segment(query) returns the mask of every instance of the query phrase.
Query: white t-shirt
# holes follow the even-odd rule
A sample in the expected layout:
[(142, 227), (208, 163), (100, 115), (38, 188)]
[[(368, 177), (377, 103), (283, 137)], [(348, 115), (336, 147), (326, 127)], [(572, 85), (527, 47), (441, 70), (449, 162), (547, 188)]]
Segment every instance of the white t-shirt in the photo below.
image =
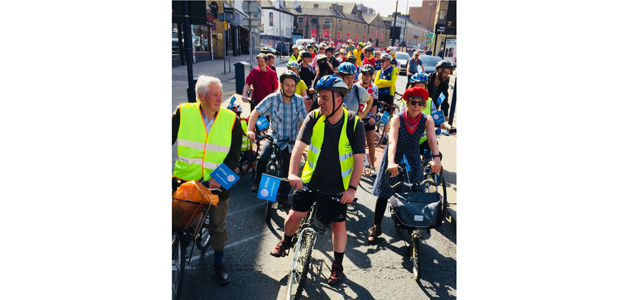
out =
[[(370, 95), (367, 90), (360, 86), (355, 83), (350, 90), (347, 95), (343, 100), (344, 106), (350, 111), (354, 111), (358, 115), (361, 109), (364, 107), (367, 102)], [(357, 91), (358, 93), (359, 99), (357, 99)]]

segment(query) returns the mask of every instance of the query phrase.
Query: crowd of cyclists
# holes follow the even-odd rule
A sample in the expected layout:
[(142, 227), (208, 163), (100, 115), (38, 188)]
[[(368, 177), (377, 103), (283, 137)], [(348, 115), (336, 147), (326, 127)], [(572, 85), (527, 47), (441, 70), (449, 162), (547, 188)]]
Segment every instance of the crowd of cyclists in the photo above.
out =
[[(395, 47), (388, 47), (383, 51), (375, 51), (374, 45), (359, 43), (355, 46), (351, 39), (337, 50), (333, 43), (293, 45), (286, 71), (278, 76), (272, 54), (256, 55), (257, 65), (247, 77), (242, 93), (242, 103), (250, 103), (250, 116), (241, 120), (233, 113), (243, 111), (238, 104), (229, 110), (216, 105), (223, 95), (220, 83), (215, 77), (201, 76), (196, 85), (197, 104), (180, 105), (173, 114), (173, 143), (178, 140), (178, 158), (173, 177), (173, 191), (181, 183), (190, 180), (207, 180), (209, 187), (222, 188), (216, 181), (206, 179), (218, 162), (224, 162), (232, 169), (236, 169), (234, 149), (237, 145), (243, 151), (253, 151), (247, 146), (247, 140), (254, 142), (257, 136), (256, 121), (263, 116), (267, 118), (269, 125), (267, 132), (275, 141), (288, 140), (277, 144), (281, 154), (279, 158), (284, 166), (281, 176), (288, 179), (282, 182), (278, 195), (278, 202), (291, 208), (285, 221), (284, 236), (271, 251), (271, 256), (284, 257), (291, 246), (291, 239), (299, 223), (313, 203), (315, 197), (301, 188), (303, 184), (323, 192), (344, 193), (340, 201), (328, 207), (327, 217), (333, 232), (334, 263), (328, 284), (337, 286), (343, 278), (343, 260), (347, 238), (345, 225), (346, 205), (354, 199), (361, 176), (371, 176), (374, 180), (373, 195), (377, 196), (373, 226), (369, 230), (368, 243), (376, 243), (382, 232), (380, 225), (389, 197), (394, 192), (383, 184), (387, 170), (395, 177), (404, 155), (411, 166), (413, 179), (419, 177), (422, 149), (430, 149), (431, 153), (439, 153), (432, 113), (441, 110), (448, 116), (448, 80), (454, 68), (446, 61), (439, 62), (434, 73), (426, 74), (416, 52), (407, 65), (407, 88), (402, 94), (400, 113), (394, 115), (385, 127), (384, 152), (380, 167), (376, 166), (375, 126), (378, 107), (384, 105), (389, 113), (393, 112), (396, 85), (401, 68), (396, 59)], [(220, 197), (222, 204), (210, 231), (215, 252), (215, 268), (218, 282), (228, 284), (230, 279), (222, 260), (226, 232), (225, 223), (229, 193), (224, 190)], [(271, 141), (265, 140), (261, 147), (251, 192), (258, 192), (260, 181), (271, 152)], [(431, 167), (434, 172), (440, 172), (442, 156), (434, 155)], [(455, 132), (447, 122), (443, 122), (438, 128)], [(438, 107), (435, 100), (443, 93), (446, 99)], [(302, 172), (300, 162), (305, 151), (307, 159)], [(191, 128), (198, 124), (205, 124), (205, 131)], [(230, 138), (234, 130), (241, 132), (243, 136)], [(289, 193), (292, 187), (297, 188), (290, 201)], [(204, 143), (217, 145), (212, 152)]]

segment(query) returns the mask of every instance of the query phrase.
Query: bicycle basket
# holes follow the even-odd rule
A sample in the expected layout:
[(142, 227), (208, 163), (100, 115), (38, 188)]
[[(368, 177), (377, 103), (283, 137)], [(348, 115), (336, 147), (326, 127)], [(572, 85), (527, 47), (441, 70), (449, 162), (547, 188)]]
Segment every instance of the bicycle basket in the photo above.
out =
[(210, 204), (216, 206), (219, 200), (217, 195), (214, 194), (203, 186), (196, 180), (192, 180), (181, 184), (173, 195), (172, 208), (172, 222), (175, 228), (183, 230), (188, 227), (195, 225), (199, 219), (204, 209), (206, 209)]
[(422, 228), (420, 229), (436, 228), (441, 225), (443, 213), (443, 201), (442, 196), (438, 193), (411, 192), (407, 193), (396, 193), (391, 196), (389, 200), (393, 214), (392, 218), (396, 227), (407, 228)]

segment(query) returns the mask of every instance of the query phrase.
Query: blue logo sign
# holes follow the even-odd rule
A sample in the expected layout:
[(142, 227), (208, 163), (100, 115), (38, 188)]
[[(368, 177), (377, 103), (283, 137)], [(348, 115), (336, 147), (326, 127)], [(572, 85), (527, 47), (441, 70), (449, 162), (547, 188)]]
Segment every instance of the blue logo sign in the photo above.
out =
[(238, 176), (223, 163), (210, 173), (211, 177), (217, 181), (221, 186), (227, 190), (237, 181), (240, 179)]
[(434, 113), (433, 112), (432, 116), (434, 120), (435, 125), (436, 127), (445, 122), (445, 119), (443, 111), (438, 111)]
[(402, 158), (401, 164), (405, 164), (406, 166), (406, 168), (407, 172), (411, 172), (411, 169), (407, 159), (405, 155), (403, 155), (403, 160)]
[(390, 116), (389, 112), (385, 111), (380, 119), (380, 121), (381, 121), (385, 124), (387, 124), (390, 118)]
[(231, 109), (230, 110), (234, 107), (235, 100), (236, 102), (236, 98), (237, 97), (233, 96), (230, 101), (229, 106), (228, 104), (227, 109)]
[(280, 178), (263, 174), (261, 178), (261, 182), (260, 183), (257, 198), (273, 202), (276, 202), (276, 198), (280, 184), (281, 180)]
[(269, 127), (269, 124), (266, 118), (263, 116), (264, 117), (260, 117), (256, 122), (256, 125), (259, 130), (263, 130)]
[(445, 96), (441, 91), (440, 95), (436, 101), (437, 102), (437, 106), (440, 106), (444, 100), (445, 98)]

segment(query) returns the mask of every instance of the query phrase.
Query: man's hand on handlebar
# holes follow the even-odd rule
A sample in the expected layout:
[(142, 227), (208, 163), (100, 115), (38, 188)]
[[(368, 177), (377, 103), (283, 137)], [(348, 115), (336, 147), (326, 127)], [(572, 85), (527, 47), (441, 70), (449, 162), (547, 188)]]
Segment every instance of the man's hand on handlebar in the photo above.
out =
[(303, 184), (302, 179), (298, 176), (293, 174), (289, 174), (288, 179), (290, 186), (291, 186), (299, 190), (302, 189)]
[(256, 136), (255, 132), (251, 131), (247, 131), (247, 138), (253, 142), (255, 142)]
[(352, 189), (348, 189), (342, 193), (342, 196), (339, 202), (342, 204), (350, 203), (351, 202), (355, 199), (356, 191)]

